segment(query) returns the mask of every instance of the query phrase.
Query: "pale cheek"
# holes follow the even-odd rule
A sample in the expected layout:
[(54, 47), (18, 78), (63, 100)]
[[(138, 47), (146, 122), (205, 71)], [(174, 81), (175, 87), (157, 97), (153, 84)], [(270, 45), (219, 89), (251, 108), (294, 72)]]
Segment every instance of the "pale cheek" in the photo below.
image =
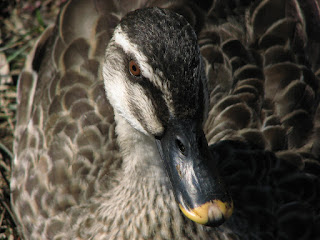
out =
[(118, 80), (121, 79), (121, 74), (117, 71), (112, 70), (107, 67), (104, 67), (103, 75), (105, 88), (108, 99), (113, 106), (113, 107), (117, 109), (121, 108), (121, 103), (120, 105), (119, 99), (124, 99), (125, 95), (126, 88), (123, 82)]
[[(105, 68), (103, 72), (107, 71), (109, 73), (104, 75), (104, 83), (107, 97), (114, 109), (116, 111), (124, 118), (129, 122), (132, 127), (145, 134), (147, 134), (146, 130), (142, 126), (138, 120), (134, 117), (130, 108), (130, 103), (132, 96), (129, 94), (131, 86), (123, 79), (121, 74), (117, 74), (117, 71)], [(111, 71), (114, 73), (110, 75)]]

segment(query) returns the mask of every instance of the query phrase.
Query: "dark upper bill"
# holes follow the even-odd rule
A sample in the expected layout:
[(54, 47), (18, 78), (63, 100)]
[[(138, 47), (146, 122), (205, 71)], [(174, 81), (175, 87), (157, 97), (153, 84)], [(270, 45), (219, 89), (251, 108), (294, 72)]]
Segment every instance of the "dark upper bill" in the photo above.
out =
[(190, 219), (198, 223), (211, 226), (218, 226), (231, 216), (233, 208), (233, 204), (230, 196), (225, 186), (219, 177), (216, 166), (216, 162), (210, 153), (206, 139), (202, 129), (201, 125), (191, 120), (186, 120), (180, 121), (171, 120), (163, 136), (156, 140), (159, 151), (168, 175), (170, 179), (176, 199), (182, 212)]

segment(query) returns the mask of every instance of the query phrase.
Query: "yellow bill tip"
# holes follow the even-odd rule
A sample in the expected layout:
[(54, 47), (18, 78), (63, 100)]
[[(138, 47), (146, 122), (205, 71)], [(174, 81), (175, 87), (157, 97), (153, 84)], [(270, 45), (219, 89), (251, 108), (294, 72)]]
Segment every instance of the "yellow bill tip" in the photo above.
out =
[(184, 214), (187, 217), (191, 220), (200, 224), (207, 225), (215, 225), (215, 223), (220, 224), (230, 217), (232, 215), (233, 209), (233, 203), (226, 203), (219, 200), (214, 200), (203, 204), (198, 207), (191, 209), (185, 209), (180, 203), (179, 206), (181, 210)]

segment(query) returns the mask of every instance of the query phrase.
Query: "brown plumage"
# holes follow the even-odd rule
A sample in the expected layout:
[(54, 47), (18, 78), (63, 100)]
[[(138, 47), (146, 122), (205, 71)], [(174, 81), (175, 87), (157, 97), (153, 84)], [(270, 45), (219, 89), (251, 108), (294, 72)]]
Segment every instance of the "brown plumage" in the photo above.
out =
[[(60, 12), (56, 25), (48, 28), (39, 39), (28, 59), (19, 80), (17, 121), (16, 125), (12, 182), (12, 204), (22, 236), (28, 239), (317, 239), (320, 227), (320, 109), (319, 105), (320, 49), (319, 37), (320, 23), (311, 19), (320, 19), (319, 1), (278, 0), (248, 1), (217, 1), (199, 6), (195, 3), (183, 1), (94, 1), (78, 0), (67, 2)], [(113, 108), (106, 97), (101, 70), (107, 45), (117, 24), (126, 13), (135, 9), (150, 6), (168, 8), (183, 15), (195, 29), (204, 60), (209, 92), (209, 112), (204, 128), (211, 151), (218, 160), (219, 171), (230, 191), (234, 202), (234, 212), (231, 218), (221, 226), (214, 228), (204, 227), (190, 221), (181, 214), (170, 189), (156, 183), (167, 180), (153, 179), (148, 182), (126, 182), (123, 172), (123, 157), (134, 143), (121, 141), (126, 129), (116, 130)], [(110, 200), (117, 196), (120, 202), (112, 203), (118, 208), (111, 209)], [(118, 150), (121, 143), (128, 147), (123, 151)], [(142, 137), (148, 147), (151, 139)], [(142, 170), (137, 169), (137, 176), (145, 174)], [(123, 187), (131, 185), (133, 189), (127, 190)]]

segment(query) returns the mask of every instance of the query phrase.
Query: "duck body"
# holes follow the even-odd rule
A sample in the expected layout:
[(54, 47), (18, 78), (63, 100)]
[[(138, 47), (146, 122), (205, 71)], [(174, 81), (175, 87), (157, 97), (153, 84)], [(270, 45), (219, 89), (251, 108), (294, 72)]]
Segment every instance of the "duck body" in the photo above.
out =
[[(303, 4), (298, 1), (249, 1), (236, 4), (213, 1), (209, 8), (188, 1), (95, 1), (80, 0), (67, 2), (60, 12), (55, 26), (50, 27), (43, 33), (29, 57), (19, 80), (17, 120), (14, 146), (15, 156), (11, 183), (12, 204), (22, 236), (27, 239), (316, 239), (320, 234), (320, 175), (319, 58), (320, 45), (313, 32), (317, 31), (317, 26), (309, 24), (308, 14), (319, 18), (319, 13), (311, 7), (316, 1)], [(190, 205), (201, 200), (195, 198), (186, 198), (182, 189), (189, 184), (170, 174), (170, 154), (166, 154), (165, 139), (176, 133), (186, 133), (184, 126), (202, 126), (215, 163), (206, 165), (214, 170), (200, 170), (194, 172), (195, 179), (211, 179), (221, 200), (231, 202), (226, 186), (233, 198), (234, 214), (221, 226), (207, 227), (187, 219), (180, 210), (184, 200)], [(132, 60), (139, 65), (140, 73), (134, 76), (127, 73)], [(189, 39), (181, 45), (174, 39)], [(175, 34), (181, 23), (182, 35)], [(268, 17), (263, 12), (275, 12)], [(148, 9), (128, 13), (141, 8)]]

